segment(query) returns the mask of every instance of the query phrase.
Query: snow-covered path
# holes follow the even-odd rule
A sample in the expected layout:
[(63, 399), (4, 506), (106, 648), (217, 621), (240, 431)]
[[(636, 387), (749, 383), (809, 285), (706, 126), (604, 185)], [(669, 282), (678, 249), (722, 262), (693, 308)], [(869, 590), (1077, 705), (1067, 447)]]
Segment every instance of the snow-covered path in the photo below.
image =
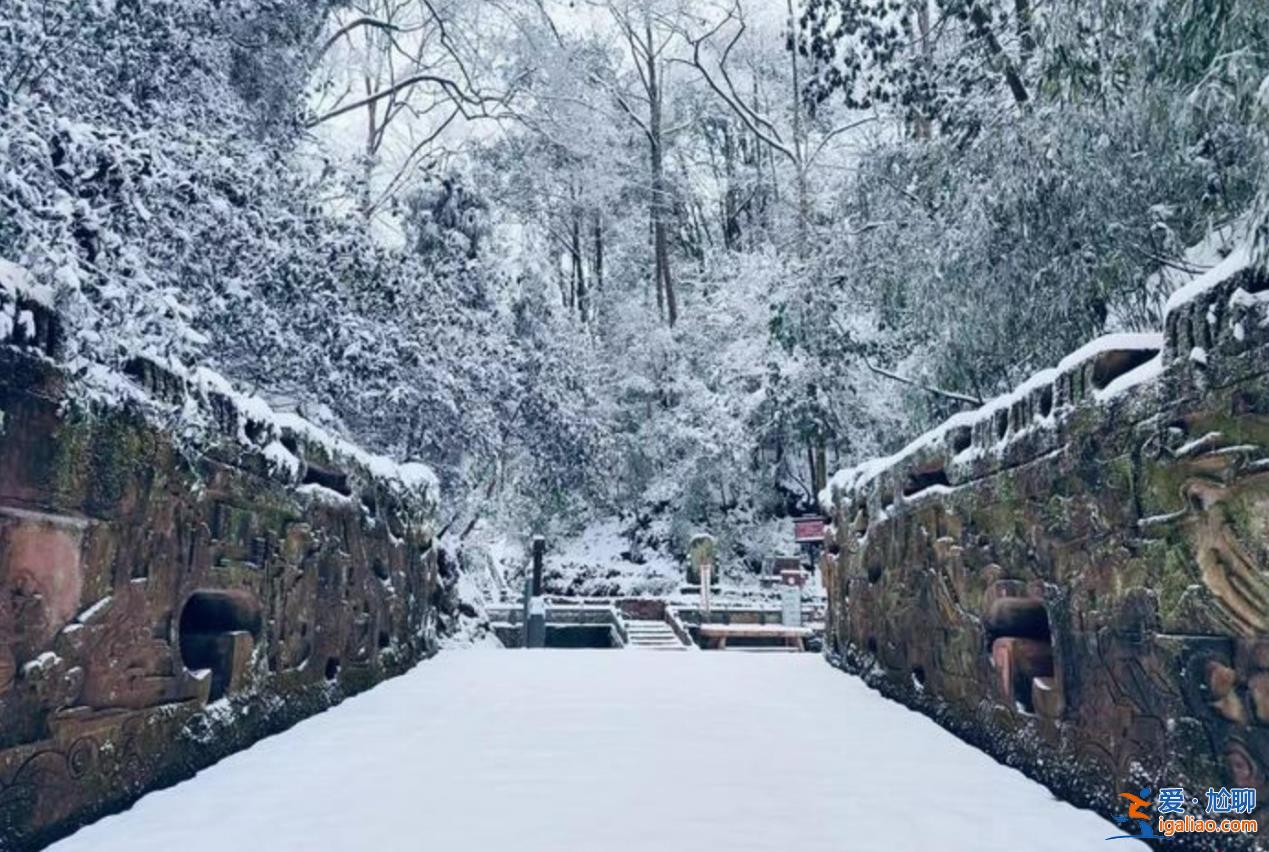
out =
[[(98, 822), (52, 848), (60, 852), (201, 852), (205, 850), (457, 850), (518, 852), (816, 850), (825, 852), (1099, 850), (1117, 826), (1054, 799), (1045, 789), (960, 742), (923, 717), (884, 699), (814, 655), (613, 651), (480, 651), (449, 651), (409, 673), (218, 764), (182, 785), (147, 796), (128, 812)], [(1115, 852), (1145, 848), (1133, 841), (1115, 844)]]

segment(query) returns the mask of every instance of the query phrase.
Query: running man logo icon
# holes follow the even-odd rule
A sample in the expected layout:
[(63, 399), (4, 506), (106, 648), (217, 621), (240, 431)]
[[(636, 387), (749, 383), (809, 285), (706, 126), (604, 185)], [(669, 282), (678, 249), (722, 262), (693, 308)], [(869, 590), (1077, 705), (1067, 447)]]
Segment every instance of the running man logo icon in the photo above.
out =
[(1146, 812), (1154, 806), (1150, 798), (1152, 790), (1148, 787), (1141, 790), (1139, 795), (1128, 793), (1120, 793), (1119, 796), (1129, 800), (1128, 815), (1116, 817), (1116, 821), (1121, 825), (1127, 826), (1135, 823), (1139, 833), (1119, 835), (1106, 838), (1106, 840), (1123, 839), (1154, 839), (1165, 840), (1170, 838), (1161, 836), (1154, 831), (1151, 816)]
[[(1130, 803), (1130, 807), (1128, 813), (1128, 818), (1133, 819), (1150, 821), (1150, 817), (1145, 813), (1145, 809), (1152, 807), (1152, 803), (1147, 800), (1133, 794), (1127, 793), (1119, 793), (1120, 797), (1128, 799)], [(1149, 795), (1149, 788), (1143, 791), (1143, 795)]]

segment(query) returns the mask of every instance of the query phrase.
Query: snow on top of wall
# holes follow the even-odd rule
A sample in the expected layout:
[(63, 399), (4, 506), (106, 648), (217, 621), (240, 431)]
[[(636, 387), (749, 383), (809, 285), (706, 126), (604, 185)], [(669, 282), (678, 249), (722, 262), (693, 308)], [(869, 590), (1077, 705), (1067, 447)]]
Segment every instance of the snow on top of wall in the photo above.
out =
[[(295, 413), (279, 412), (259, 396), (239, 392), (227, 378), (212, 370), (201, 366), (192, 371), (181, 371), (198, 389), (217, 393), (230, 399), (236, 408), (252, 421), (271, 427), (275, 435), (288, 430), (321, 447), (331, 456), (348, 458), (366, 470), (378, 480), (401, 486), (407, 493), (416, 494), (434, 503), (439, 501), (441, 483), (432, 468), (421, 462), (398, 462), (386, 456), (372, 453), (353, 443), (333, 434)], [(284, 469), (298, 471), (298, 458), (294, 467), (274, 449), (270, 455), (269, 448), (275, 442), (270, 442), (265, 451), (270, 460), (281, 465)], [(279, 448), (294, 460), (293, 455), (279, 444)], [(171, 369), (177, 365), (166, 365)]]
[(1251, 243), (1245, 242), (1233, 249), (1225, 259), (1171, 294), (1165, 306), (1165, 316), (1171, 313), (1182, 305), (1190, 302), (1250, 266), (1252, 262)]
[(1102, 336), (1086, 344), (1063, 358), (1056, 369), (1057, 374), (1063, 373), (1102, 353), (1112, 351), (1159, 351), (1164, 345), (1163, 335), (1159, 332), (1142, 332), (1138, 333), (1120, 333)]
[[(989, 400), (976, 409), (956, 413), (939, 425), (919, 436), (897, 452), (889, 456), (870, 459), (856, 466), (840, 470), (829, 480), (828, 487), (818, 496), (823, 507), (831, 506), (834, 491), (853, 491), (868, 484), (883, 472), (896, 466), (925, 449), (940, 445), (951, 430), (983, 423), (1043, 386), (1052, 384), (1059, 376), (1076, 368), (1103, 353), (1115, 351), (1160, 351), (1163, 345), (1162, 333), (1119, 333), (1099, 337), (1064, 357), (1056, 367), (1039, 371), (1009, 392)], [(1106, 399), (1161, 373), (1160, 358), (1156, 358), (1115, 379), (1097, 394), (1098, 399)]]
[[(410, 491), (426, 495), (435, 500), (439, 499), (440, 487), (439, 479), (431, 467), (421, 462), (398, 462), (386, 456), (372, 453), (323, 429), (297, 414), (276, 412), (258, 397), (251, 397), (254, 412), (259, 412), (261, 405), (269, 414), (269, 419), (279, 427), (288, 429), (303, 436), (307, 440), (320, 444), (334, 455), (341, 455), (353, 460), (378, 479), (398, 483)], [(263, 420), (258, 413), (252, 415)]]
[(1161, 350), (1155, 357), (1135, 368), (1115, 378), (1105, 388), (1095, 391), (1094, 398), (1103, 402), (1110, 400), (1126, 392), (1133, 387), (1156, 380), (1164, 372), (1164, 358)]
[[(1250, 231), (1252, 219), (1248, 213), (1221, 224), (1214, 225), (1195, 243), (1184, 250), (1178, 264), (1162, 265), (1144, 281), (1144, 293), (1165, 293), (1171, 295), (1225, 260), (1232, 250), (1236, 249)], [(1107, 326), (1115, 329), (1123, 327), (1125, 318), (1112, 313)], [(1161, 207), (1158, 211), (1160, 221), (1173, 215), (1170, 208)]]
[(262, 452), (274, 470), (280, 471), (293, 478), (299, 474), (301, 464), (300, 460), (283, 445), (280, 441), (275, 439), (265, 446)]
[[(189, 368), (170, 358), (151, 352), (141, 352), (140, 356), (176, 377), (204, 398), (213, 392), (228, 399), (240, 415), (236, 437), (239, 442), (264, 454), (274, 472), (293, 479), (299, 475), (302, 462), (277, 439), (288, 430), (321, 447), (330, 457), (342, 457), (360, 466), (381, 483), (436, 506), (440, 499), (440, 482), (432, 468), (420, 461), (399, 463), (385, 456), (369, 452), (353, 443), (334, 435), (296, 414), (279, 412), (259, 396), (238, 391), (228, 378), (204, 366)], [(107, 404), (133, 403), (150, 404), (157, 402), (135, 382), (123, 374), (99, 363), (78, 359), (66, 365), (80, 380), (80, 385), (96, 399)], [(25, 321), (16, 304), (19, 299), (35, 302), (51, 310), (54, 304), (52, 288), (35, 283), (25, 268), (0, 257), (0, 296), (13, 303), (14, 313), (0, 312), (0, 339), (6, 339), (16, 324)], [(193, 398), (186, 397), (182, 412), (190, 422), (206, 421)], [(247, 421), (263, 426), (267, 433), (263, 442), (254, 441), (245, 433)], [(33, 326), (33, 318), (26, 323)]]
[[(329, 457), (345, 459), (362, 468), (374, 479), (402, 496), (417, 498), (434, 506), (440, 502), (440, 482), (432, 468), (421, 462), (397, 462), (388, 457), (373, 453), (320, 427), (297, 414), (277, 411), (261, 397), (237, 390), (228, 378), (204, 366), (187, 368), (171, 359), (152, 353), (145, 353), (142, 357), (184, 381), (193, 394), (186, 396), (182, 414), (191, 425), (206, 421), (206, 415), (198, 409), (197, 399), (217, 394), (227, 399), (239, 415), (235, 438), (239, 443), (264, 455), (273, 472), (292, 480), (299, 476), (303, 462), (279, 440), (287, 432), (297, 435), (309, 444), (319, 446)], [(128, 401), (150, 404), (157, 402), (135, 382), (123, 374), (96, 363), (82, 362), (71, 367), (94, 398), (110, 405)], [(254, 439), (246, 433), (248, 422), (263, 429), (263, 437)]]
[(92, 622), (108, 608), (110, 607), (113, 601), (113, 596), (107, 595), (94, 603), (80, 613), (75, 620), (81, 624), (87, 624)]
[[(1154, 358), (1119, 376), (1091, 395), (1097, 402), (1106, 402), (1134, 387), (1156, 380), (1164, 371), (1163, 334), (1154, 332), (1112, 334), (1097, 338), (1063, 358), (1056, 367), (1038, 372), (1010, 392), (988, 401), (976, 409), (955, 414), (938, 426), (919, 436), (893, 455), (871, 459), (835, 473), (819, 496), (820, 504), (827, 509), (832, 506), (834, 492), (853, 491), (867, 485), (883, 472), (896, 466), (925, 449), (941, 444), (951, 430), (961, 427), (971, 427), (992, 417), (999, 411), (1008, 408), (1038, 388), (1051, 383), (1060, 375), (1105, 352), (1126, 350), (1159, 351)], [(1172, 293), (1165, 307), (1165, 316), (1205, 294), (1251, 266), (1253, 258), (1250, 242), (1237, 245), (1221, 262)], [(1202, 360), (1206, 358), (1206, 352), (1192, 351), (1187, 357)]]

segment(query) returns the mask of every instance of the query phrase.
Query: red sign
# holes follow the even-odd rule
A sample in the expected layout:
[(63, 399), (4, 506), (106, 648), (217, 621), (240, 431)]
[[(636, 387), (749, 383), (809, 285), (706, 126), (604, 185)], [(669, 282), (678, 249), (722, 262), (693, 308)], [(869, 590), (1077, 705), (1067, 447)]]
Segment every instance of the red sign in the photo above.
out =
[(794, 540), (799, 543), (808, 542), (822, 542), (824, 535), (825, 521), (822, 517), (815, 516), (794, 519)]

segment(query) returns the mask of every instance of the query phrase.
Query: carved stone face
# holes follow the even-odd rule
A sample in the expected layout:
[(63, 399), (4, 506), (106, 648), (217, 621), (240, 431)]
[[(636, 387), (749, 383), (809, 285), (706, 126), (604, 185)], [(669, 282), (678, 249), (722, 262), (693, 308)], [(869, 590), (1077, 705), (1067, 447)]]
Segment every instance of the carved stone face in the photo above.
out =
[(1224, 761), (1230, 782), (1235, 786), (1242, 787), (1259, 787), (1263, 781), (1262, 773), (1258, 771), (1256, 764), (1246, 747), (1240, 741), (1232, 741), (1227, 745), (1224, 755)]
[(7, 571), (5, 576), (0, 576), (0, 589), (12, 602), (17, 634), (13, 639), (19, 647), (42, 647), (75, 616), (79, 608), (83, 577), (80, 563), (82, 528), (74, 524), (61, 524), (56, 517), (0, 515), (0, 548)]
[[(1203, 584), (1210, 592), (1220, 612), (1220, 620), (1234, 635), (1257, 636), (1269, 631), (1269, 579), (1258, 564), (1265, 543), (1261, 538), (1266, 512), (1266, 501), (1259, 497), (1260, 490), (1269, 484), (1269, 477), (1260, 475), (1236, 479), (1232, 485), (1226, 485), (1209, 478), (1215, 474), (1203, 466), (1229, 464), (1224, 457), (1210, 463), (1210, 456), (1203, 456), (1190, 465), (1199, 475), (1185, 482), (1182, 492), (1191, 508), (1190, 531)], [(1233, 522), (1235, 517), (1244, 519), (1239, 523)]]

